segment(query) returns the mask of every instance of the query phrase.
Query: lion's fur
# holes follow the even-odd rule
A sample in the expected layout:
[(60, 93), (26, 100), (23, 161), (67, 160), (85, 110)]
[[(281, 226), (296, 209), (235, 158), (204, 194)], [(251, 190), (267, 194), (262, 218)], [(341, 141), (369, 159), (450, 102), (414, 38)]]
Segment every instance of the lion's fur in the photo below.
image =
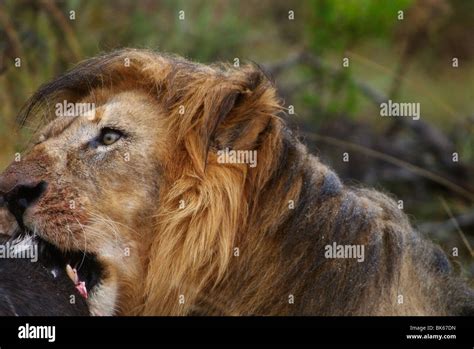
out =
[[(156, 178), (147, 178), (148, 184), (155, 183), (159, 189), (151, 205), (155, 210), (152, 218), (134, 229), (146, 230), (141, 237), (126, 235), (139, 247), (142, 267), (136, 269), (134, 278), (116, 272), (124, 287), (118, 306), (122, 314), (145, 315), (227, 314), (236, 315), (397, 315), (472, 314), (474, 307), (473, 292), (454, 276), (445, 255), (414, 231), (403, 213), (390, 198), (376, 191), (345, 186), (331, 170), (310, 154), (287, 127), (280, 115), (283, 109), (272, 84), (257, 66), (249, 65), (239, 68), (200, 65), (180, 58), (141, 50), (126, 49), (85, 61), (68, 73), (39, 89), (19, 115), (21, 123), (33, 115), (50, 117), (48, 107), (56, 100), (78, 101), (92, 97), (105, 101), (121, 91), (140, 91), (151, 97), (165, 116), (158, 121), (162, 139), (156, 139), (155, 156), (159, 163)], [(324, 259), (324, 246), (335, 241), (339, 244), (364, 244), (367, 252), (363, 264), (349, 259)], [(217, 161), (217, 149), (258, 150), (258, 164), (254, 169), (245, 164), (222, 164)], [(401, 294), (404, 303), (397, 304)], [(290, 201), (294, 201), (295, 207), (289, 208)], [(134, 178), (128, 178), (132, 188)]]

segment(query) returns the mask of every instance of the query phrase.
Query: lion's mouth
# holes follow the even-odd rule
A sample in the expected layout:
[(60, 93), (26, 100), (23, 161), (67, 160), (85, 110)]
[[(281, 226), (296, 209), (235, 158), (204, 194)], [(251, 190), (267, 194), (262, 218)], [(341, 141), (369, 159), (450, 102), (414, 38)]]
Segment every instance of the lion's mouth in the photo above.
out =
[(86, 299), (100, 282), (104, 275), (104, 269), (98, 260), (95, 254), (82, 251), (62, 251), (56, 246), (37, 235), (33, 235), (30, 231), (22, 234), (31, 235), (38, 247), (38, 258), (40, 262), (52, 275), (54, 279), (64, 274), (68, 276), (71, 280), (80, 294)]
[[(44, 267), (49, 270), (55, 279), (64, 273), (70, 278), (80, 295), (87, 299), (91, 291), (98, 285), (104, 274), (104, 269), (99, 262), (96, 255), (83, 251), (75, 250), (64, 250), (55, 245), (34, 233), (24, 224), (23, 217), (25, 207), (17, 208), (10, 203), (8, 209), (18, 222), (17, 231), (13, 233), (13, 238), (30, 238), (32, 244), (38, 246), (38, 258)], [(5, 199), (9, 193), (3, 195), (0, 191), (0, 208), (5, 205)], [(44, 191), (44, 186), (42, 181), (39, 190)], [(25, 198), (21, 200), (26, 200), (26, 193)]]

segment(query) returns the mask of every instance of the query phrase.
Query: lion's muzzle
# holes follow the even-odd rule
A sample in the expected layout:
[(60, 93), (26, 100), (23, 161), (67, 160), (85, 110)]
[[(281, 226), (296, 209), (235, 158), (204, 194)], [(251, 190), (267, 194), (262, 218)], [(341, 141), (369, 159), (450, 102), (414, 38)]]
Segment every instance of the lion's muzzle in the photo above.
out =
[(20, 227), (24, 229), (23, 216), (28, 208), (34, 205), (44, 194), (47, 188), (47, 182), (43, 180), (39, 180), (33, 177), (15, 172), (7, 170), (4, 174), (0, 176), (0, 205), (6, 207), (16, 219)]

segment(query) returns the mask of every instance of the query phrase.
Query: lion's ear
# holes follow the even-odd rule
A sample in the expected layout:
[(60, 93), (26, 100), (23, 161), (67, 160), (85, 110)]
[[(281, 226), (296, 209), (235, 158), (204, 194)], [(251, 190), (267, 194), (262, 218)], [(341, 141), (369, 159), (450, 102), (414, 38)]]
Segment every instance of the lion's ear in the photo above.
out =
[(249, 71), (245, 69), (236, 73), (234, 84), (230, 84), (227, 90), (224, 88), (219, 88), (219, 92), (221, 93), (220, 102), (216, 103), (216, 110), (210, 112), (209, 118), (211, 123), (209, 128), (210, 132), (209, 137), (210, 145), (215, 145), (213, 144), (218, 138), (218, 128), (226, 122), (229, 123), (235, 123), (244, 116), (237, 112), (231, 113), (237, 107), (245, 107), (246, 103), (249, 101), (259, 85), (263, 82), (265, 78), (262, 72), (253, 68)]
[[(267, 124), (270, 117), (279, 106), (276, 100), (274, 90), (269, 81), (261, 71), (252, 66), (248, 66), (228, 74), (216, 76), (197, 87), (199, 89), (191, 99), (194, 103), (192, 110), (196, 113), (187, 120), (192, 120), (192, 131), (188, 133), (184, 140), (186, 148), (197, 168), (204, 171), (206, 167), (209, 152), (215, 149), (228, 147), (233, 148), (237, 145), (248, 147), (252, 147), (252, 139), (247, 139), (244, 145), (241, 139), (246, 139), (252, 133), (254, 139), (263, 126)], [(196, 104), (201, 104), (197, 109)]]
[[(216, 144), (216, 140), (218, 128), (229, 116), (229, 115), (236, 105), (238, 100), (240, 100), (242, 95), (242, 91), (237, 90), (233, 90), (227, 91), (222, 89), (220, 92), (222, 94), (217, 103), (215, 103), (215, 110), (210, 109), (208, 116), (209, 117), (208, 124), (204, 126), (204, 138), (206, 142), (206, 158), (210, 147)], [(212, 109), (212, 102), (208, 102)]]

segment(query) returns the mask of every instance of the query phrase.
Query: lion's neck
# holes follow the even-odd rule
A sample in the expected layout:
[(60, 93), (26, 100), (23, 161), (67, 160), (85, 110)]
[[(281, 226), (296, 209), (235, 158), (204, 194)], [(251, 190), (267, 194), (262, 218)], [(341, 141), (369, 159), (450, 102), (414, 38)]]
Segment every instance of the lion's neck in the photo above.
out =
[[(293, 299), (302, 285), (297, 278), (304, 263), (304, 256), (315, 253), (306, 246), (314, 246), (318, 239), (318, 231), (314, 230), (314, 216), (319, 200), (329, 199), (341, 192), (342, 186), (336, 175), (318, 161), (314, 156), (307, 154), (306, 148), (292, 139), (285, 139), (280, 149), (279, 158), (276, 166), (263, 187), (256, 191), (249, 202), (248, 219), (238, 234), (230, 261), (224, 277), (217, 287), (212, 286), (202, 289), (191, 311), (195, 314), (219, 314), (223, 315), (256, 314), (291, 314)], [(292, 279), (296, 281), (292, 285), (287, 282)]]
[[(260, 313), (267, 304), (274, 302), (283, 295), (290, 296), (288, 285), (283, 285), (284, 275), (288, 270), (297, 271), (296, 267), (307, 251), (299, 250), (298, 240), (305, 246), (316, 236), (308, 227), (313, 218), (315, 204), (312, 200), (318, 195), (329, 197), (340, 189), (340, 184), (336, 176), (312, 156), (308, 155), (306, 149), (288, 133), (281, 131), (280, 135), (263, 144), (259, 152), (259, 162), (256, 170), (239, 167), (224, 167), (219, 164), (208, 164), (206, 178), (197, 179), (186, 177), (174, 182), (169, 193), (161, 202), (162, 218), (157, 232), (160, 238), (156, 239), (151, 249), (151, 265), (160, 265), (161, 270), (148, 272), (154, 274), (145, 287), (146, 299), (144, 314), (176, 315), (211, 312), (225, 314), (236, 314), (243, 311), (247, 304), (246, 314)], [(177, 211), (181, 200), (185, 200), (185, 208)], [(272, 306), (273, 311), (278, 311), (278, 306)], [(299, 235), (298, 239), (288, 238)], [(276, 289), (280, 294), (275, 296)]]

